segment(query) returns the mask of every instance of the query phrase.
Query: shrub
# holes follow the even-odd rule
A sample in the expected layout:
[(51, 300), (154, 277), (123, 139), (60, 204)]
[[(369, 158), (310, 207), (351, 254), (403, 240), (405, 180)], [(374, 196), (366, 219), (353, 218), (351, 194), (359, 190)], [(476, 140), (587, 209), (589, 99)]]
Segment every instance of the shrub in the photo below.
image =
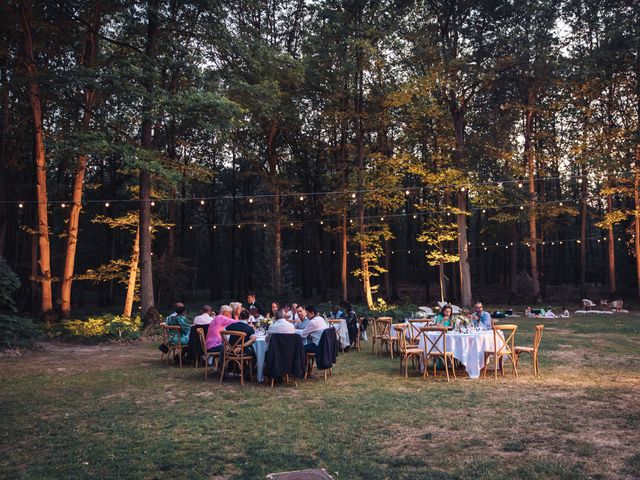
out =
[(11, 268), (4, 258), (0, 256), (0, 310), (9, 310), (14, 312), (16, 311), (15, 298), (15, 294), (20, 287), (20, 281), (18, 276)]
[(93, 341), (92, 342), (109, 340), (114, 339), (136, 339), (140, 337), (141, 322), (139, 317), (130, 318), (111, 314), (106, 314), (101, 316), (91, 317), (85, 320), (66, 320), (55, 326), (52, 330), (52, 335), (68, 339)]
[(43, 332), (31, 319), (21, 317), (5, 315), (0, 315), (0, 350), (19, 347), (22, 348), (31, 346), (34, 340), (42, 336)]

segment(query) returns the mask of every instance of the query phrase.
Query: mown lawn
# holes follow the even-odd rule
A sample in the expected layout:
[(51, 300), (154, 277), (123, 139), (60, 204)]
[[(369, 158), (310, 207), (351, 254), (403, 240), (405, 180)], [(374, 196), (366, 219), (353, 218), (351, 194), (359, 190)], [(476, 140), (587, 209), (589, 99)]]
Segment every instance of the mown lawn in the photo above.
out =
[[(45, 351), (21, 357), (0, 359), (0, 478), (142, 478), (241, 479), (262, 478), (271, 472), (322, 466), (338, 479), (533, 479), (640, 478), (640, 317), (629, 315), (548, 320), (542, 344), (541, 378), (533, 379), (530, 360), (522, 360), (520, 379), (460, 379), (453, 381), (400, 377), (396, 359), (373, 356), (367, 343), (361, 351), (341, 355), (333, 376), (326, 384), (320, 378), (274, 389), (259, 385), (240, 386), (233, 379), (220, 386), (217, 379), (205, 382), (202, 371), (191, 368), (180, 369), (161, 365), (156, 344), (93, 346), (46, 344)], [(534, 320), (520, 319), (517, 344), (531, 344)]]

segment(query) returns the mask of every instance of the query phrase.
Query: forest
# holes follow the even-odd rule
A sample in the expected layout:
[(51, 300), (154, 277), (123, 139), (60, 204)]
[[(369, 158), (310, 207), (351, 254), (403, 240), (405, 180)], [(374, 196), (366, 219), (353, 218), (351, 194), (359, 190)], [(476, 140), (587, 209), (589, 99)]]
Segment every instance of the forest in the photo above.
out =
[(19, 277), (16, 308), (29, 313), (56, 312), (68, 318), (78, 308), (115, 308), (128, 316), (183, 299), (243, 299), (250, 290), (265, 298), (310, 298), (348, 300), (372, 306), (381, 299), (390, 303), (410, 294), (417, 303), (447, 299), (465, 307), (494, 293), (494, 303), (542, 303), (561, 286), (571, 292), (570, 303), (593, 293), (631, 299), (640, 297), (640, 128), (640, 3), (621, 0), (225, 0), (53, 0), (11, 0), (3, 2), (0, 29), (0, 277)]

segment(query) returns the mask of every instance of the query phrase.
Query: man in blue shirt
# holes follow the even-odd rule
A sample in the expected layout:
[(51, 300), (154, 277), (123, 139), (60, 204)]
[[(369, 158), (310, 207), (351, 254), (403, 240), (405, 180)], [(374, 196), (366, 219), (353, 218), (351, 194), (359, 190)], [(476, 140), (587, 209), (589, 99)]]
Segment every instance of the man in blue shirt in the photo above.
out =
[(471, 317), (474, 325), (476, 327), (480, 326), (487, 330), (492, 330), (492, 322), (491, 315), (487, 312), (483, 310), (483, 306), (481, 302), (477, 302), (475, 305), (475, 311)]

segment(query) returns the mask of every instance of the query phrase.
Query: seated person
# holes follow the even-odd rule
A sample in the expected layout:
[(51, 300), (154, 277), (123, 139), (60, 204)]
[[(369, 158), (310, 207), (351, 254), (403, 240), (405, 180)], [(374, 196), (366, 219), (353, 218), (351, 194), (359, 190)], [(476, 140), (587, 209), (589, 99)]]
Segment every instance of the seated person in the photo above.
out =
[(295, 324), (298, 320), (299, 319), (298, 316), (297, 312), (298, 308), (298, 304), (296, 303), (292, 303), (291, 306), (291, 311), (293, 315), (293, 317), (291, 321)]
[(245, 323), (252, 324), (252, 319), (250, 314), (249, 311), (243, 308), (240, 312), (238, 320)]
[(548, 308), (544, 315), (545, 318), (555, 318), (557, 317), (555, 313), (553, 312), (551, 308)]
[(487, 312), (483, 310), (483, 306), (481, 302), (477, 302), (474, 307), (475, 310), (471, 317), (472, 322), (475, 327), (481, 327), (487, 330), (492, 330), (492, 324), (491, 315)]
[[(177, 309), (180, 308), (185, 308), (184, 304), (181, 302), (176, 302), (174, 305), (174, 310), (167, 318), (166, 316), (165, 323), (169, 324), (167, 322), (169, 318), (177, 316)], [(185, 311), (186, 313), (186, 308)]]
[(204, 305), (201, 310), (201, 314), (194, 318), (193, 325), (206, 325), (210, 324), (213, 319), (212, 315), (211, 317), (212, 307), (209, 305)]
[(280, 304), (278, 302), (274, 301), (275, 302), (272, 302), (270, 310), (266, 315), (266, 317), (270, 319), (274, 319), (275, 317), (275, 312), (280, 308)]
[(291, 322), (286, 319), (284, 309), (281, 308), (276, 311), (275, 316), (276, 320), (269, 328), (266, 334), (265, 340), (268, 344), (271, 336), (271, 335), (281, 333), (285, 334), (289, 334), (296, 333), (295, 329)]
[(568, 318), (570, 317), (570, 313), (568, 309), (566, 307), (562, 307), (562, 312), (560, 315), (560, 317), (564, 318)]
[(340, 319), (345, 318), (345, 316), (344, 312), (340, 309), (338, 305), (334, 304), (333, 306), (332, 304), (330, 315), (329, 313), (329, 318), (334, 319)]
[(291, 306), (285, 303), (286, 304), (283, 304), (281, 308), (284, 314), (284, 318), (290, 322), (292, 322), (294, 313), (291, 309)]
[(188, 321), (185, 315), (186, 311), (185, 306), (176, 307), (175, 315), (170, 315), (166, 320), (166, 326), (180, 326), (180, 331), (179, 336), (176, 331), (169, 331), (168, 335), (170, 344), (174, 345), (178, 345), (178, 335), (180, 340), (180, 345), (187, 345), (188, 343), (191, 326)]
[(307, 312), (305, 308), (302, 306), (298, 306), (297, 309), (297, 317), (298, 317), (297, 321), (294, 321), (294, 325), (295, 329), (303, 330), (309, 323), (310, 322), (310, 318), (308, 318)]
[(240, 320), (240, 314), (243, 310), (242, 303), (238, 302), (232, 302), (228, 305), (232, 308), (232, 318), (235, 320)]
[[(244, 333), (246, 334), (245, 339), (245, 343), (244, 354), (248, 356), (256, 355), (252, 344), (256, 341), (256, 337), (254, 328), (247, 323), (242, 321), (238, 321), (227, 326), (224, 330), (229, 331), (234, 331)], [(234, 343), (238, 338), (232, 335), (229, 339), (230, 343)]]
[(323, 331), (328, 327), (324, 318), (320, 316), (316, 315), (316, 308), (309, 304), (305, 309), (308, 317), (311, 318), (305, 328), (301, 331), (300, 335), (307, 341), (304, 347), (306, 353), (315, 353)]
[(451, 305), (445, 305), (442, 309), (440, 313), (436, 316), (434, 320), (437, 326), (453, 327), (453, 311)]
[(358, 319), (357, 314), (350, 303), (344, 300), (341, 305), (346, 313), (344, 317), (346, 321), (347, 325), (347, 329), (349, 334), (350, 346), (354, 345), (358, 334)]
[(250, 314), (248, 321), (250, 324), (254, 324), (262, 322), (264, 318), (259, 312), (257, 308), (258, 307), (253, 306), (249, 308), (249, 316)]
[(207, 332), (206, 341), (206, 347), (208, 352), (221, 352), (223, 347), (222, 343), (222, 339), (219, 332), (225, 329), (236, 321), (231, 318), (232, 314), (232, 308), (228, 305), (223, 305), (220, 309), (220, 314), (215, 317), (210, 324)]

